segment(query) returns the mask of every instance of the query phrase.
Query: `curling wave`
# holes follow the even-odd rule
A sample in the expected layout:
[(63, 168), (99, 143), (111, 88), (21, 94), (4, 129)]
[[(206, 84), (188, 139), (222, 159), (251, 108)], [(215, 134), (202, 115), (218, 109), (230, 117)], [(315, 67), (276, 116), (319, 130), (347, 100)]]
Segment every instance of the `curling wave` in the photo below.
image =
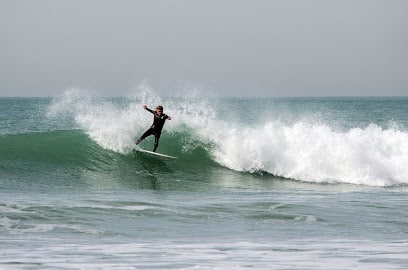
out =
[[(244, 124), (221, 115), (213, 103), (205, 99), (180, 99), (167, 99), (165, 112), (174, 118), (167, 122), (159, 147), (160, 152), (181, 156), (189, 160), (193, 154), (197, 163), (217, 163), (222, 166), (237, 171), (256, 173), (262, 172), (274, 175), (297, 180), (322, 183), (347, 183), (377, 186), (387, 186), (408, 184), (408, 132), (395, 128), (383, 128), (374, 123), (364, 127), (356, 127), (341, 131), (325, 123), (312, 122), (302, 119), (290, 123), (272, 119), (262, 122)], [(72, 116), (79, 127), (100, 147), (124, 155), (130, 154), (136, 138), (150, 125), (151, 117), (141, 109), (143, 104), (155, 104), (162, 101), (160, 97), (147, 94), (121, 102), (103, 99), (84, 98), (82, 94), (71, 92), (53, 102), (49, 108), (48, 117), (54, 117), (67, 114)], [(143, 147), (151, 147), (148, 139)]]

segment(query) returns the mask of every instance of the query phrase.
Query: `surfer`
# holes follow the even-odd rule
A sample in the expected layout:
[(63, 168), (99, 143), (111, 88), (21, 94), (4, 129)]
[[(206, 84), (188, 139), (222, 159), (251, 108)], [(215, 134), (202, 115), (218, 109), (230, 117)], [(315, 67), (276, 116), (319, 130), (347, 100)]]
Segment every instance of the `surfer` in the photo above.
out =
[(163, 113), (163, 108), (161, 105), (157, 106), (155, 111), (152, 110), (147, 107), (147, 105), (143, 105), (144, 109), (150, 112), (154, 115), (154, 119), (153, 123), (149, 129), (136, 141), (136, 145), (137, 145), (148, 136), (153, 135), (155, 136), (155, 139), (153, 152), (155, 152), (158, 146), (158, 144), (161, 134), (162, 129), (166, 120), (171, 120), (171, 117)]

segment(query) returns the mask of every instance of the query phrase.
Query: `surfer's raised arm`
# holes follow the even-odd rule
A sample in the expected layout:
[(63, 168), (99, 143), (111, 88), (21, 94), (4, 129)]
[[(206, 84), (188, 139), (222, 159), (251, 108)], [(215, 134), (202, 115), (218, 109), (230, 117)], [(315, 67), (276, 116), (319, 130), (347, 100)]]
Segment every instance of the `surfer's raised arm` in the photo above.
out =
[(143, 108), (148, 111), (154, 114), (155, 112), (153, 110), (149, 109), (147, 105), (144, 105)]

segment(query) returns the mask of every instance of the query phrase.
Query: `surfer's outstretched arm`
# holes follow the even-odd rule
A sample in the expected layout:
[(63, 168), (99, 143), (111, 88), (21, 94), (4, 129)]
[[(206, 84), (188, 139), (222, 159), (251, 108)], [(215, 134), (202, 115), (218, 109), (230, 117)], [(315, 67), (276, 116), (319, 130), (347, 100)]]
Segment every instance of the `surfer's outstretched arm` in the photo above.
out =
[(154, 113), (154, 111), (148, 108), (147, 105), (144, 105), (143, 108), (148, 111), (152, 113), (153, 115)]

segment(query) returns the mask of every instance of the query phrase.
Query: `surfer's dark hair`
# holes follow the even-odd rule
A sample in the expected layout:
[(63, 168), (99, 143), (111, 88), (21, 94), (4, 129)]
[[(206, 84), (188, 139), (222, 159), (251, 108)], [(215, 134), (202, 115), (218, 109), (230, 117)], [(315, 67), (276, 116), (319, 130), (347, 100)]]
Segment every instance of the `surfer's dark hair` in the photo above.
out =
[(157, 110), (163, 111), (163, 106), (159, 105), (156, 107), (156, 111)]

